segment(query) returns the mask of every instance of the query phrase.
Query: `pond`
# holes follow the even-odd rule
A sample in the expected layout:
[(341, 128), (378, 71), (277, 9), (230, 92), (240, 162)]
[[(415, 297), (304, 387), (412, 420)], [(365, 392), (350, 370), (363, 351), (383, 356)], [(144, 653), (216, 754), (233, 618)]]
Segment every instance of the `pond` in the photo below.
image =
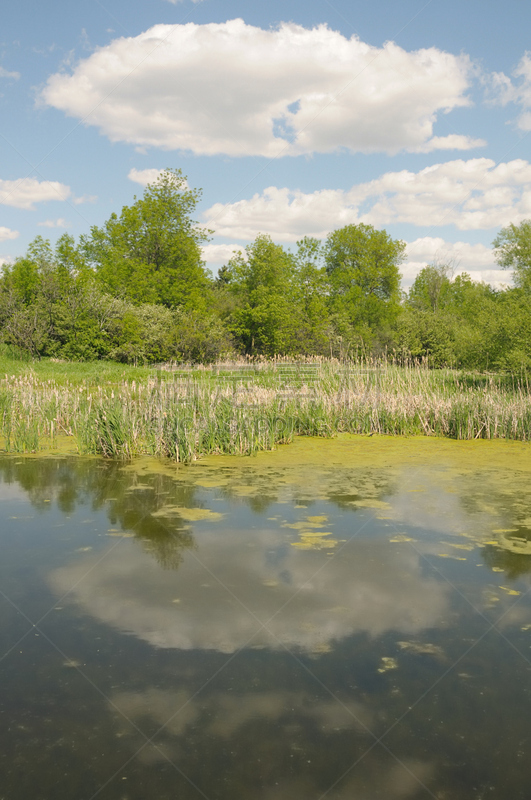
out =
[(0, 797), (12, 800), (175, 800), (386, 800), (427, 798), (528, 800), (531, 781), (530, 679), (531, 675), (531, 463), (529, 444), (342, 436), (334, 440), (307, 439), (252, 458), (212, 457), (187, 467), (143, 459), (130, 464), (74, 457), (0, 457), (0, 738)]

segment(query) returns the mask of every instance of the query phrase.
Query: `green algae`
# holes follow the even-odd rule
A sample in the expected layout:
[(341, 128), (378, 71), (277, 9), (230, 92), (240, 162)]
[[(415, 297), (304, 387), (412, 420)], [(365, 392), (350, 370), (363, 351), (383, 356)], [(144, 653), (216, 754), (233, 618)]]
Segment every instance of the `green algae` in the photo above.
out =
[(185, 508), (178, 506), (167, 505), (160, 508), (156, 511), (152, 512), (152, 518), (177, 516), (186, 521), (218, 521), (222, 519), (224, 515), (218, 512), (214, 512), (208, 509), (202, 508)]

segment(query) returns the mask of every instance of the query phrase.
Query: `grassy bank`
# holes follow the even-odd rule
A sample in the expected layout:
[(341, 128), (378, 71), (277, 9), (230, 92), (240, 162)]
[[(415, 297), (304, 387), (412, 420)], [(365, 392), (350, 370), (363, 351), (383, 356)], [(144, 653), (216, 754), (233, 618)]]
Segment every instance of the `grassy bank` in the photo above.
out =
[(257, 364), (223, 364), (208, 368), (170, 370), (126, 369), (121, 365), (19, 364), (10, 373), (6, 368), (0, 383), (0, 432), (6, 452), (34, 452), (53, 445), (57, 436), (72, 436), (79, 452), (124, 458), (146, 453), (186, 462), (207, 453), (248, 454), (290, 441), (296, 435), (331, 436), (340, 432), (400, 435), (438, 435), (457, 439), (500, 438), (527, 441), (531, 438), (531, 397), (526, 380), (509, 377), (464, 375), (450, 370), (431, 371), (417, 366), (404, 367), (370, 364), (361, 365), (324, 361), (292, 364), (280, 361)]

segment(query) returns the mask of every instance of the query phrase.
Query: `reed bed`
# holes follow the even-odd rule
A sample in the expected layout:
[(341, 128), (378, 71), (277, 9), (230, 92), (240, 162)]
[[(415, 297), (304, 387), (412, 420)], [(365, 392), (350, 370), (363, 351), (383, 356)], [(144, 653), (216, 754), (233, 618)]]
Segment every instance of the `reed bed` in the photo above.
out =
[(168, 457), (177, 462), (189, 462), (208, 453), (249, 454), (289, 442), (297, 435), (332, 436), (338, 433), (405, 435), (425, 434), (460, 439), (499, 438), (527, 441), (531, 438), (531, 395), (526, 380), (501, 376), (469, 376), (449, 370), (434, 371), (415, 365), (398, 366), (385, 363), (344, 364), (327, 360), (315, 361), (220, 364), (204, 370), (182, 371), (138, 382), (134, 380), (99, 387), (90, 382), (70, 383), (40, 380), (31, 370), (22, 376), (0, 379), (0, 430), (6, 452), (34, 452), (52, 445), (59, 434), (73, 437), (80, 452), (127, 459), (140, 454)]

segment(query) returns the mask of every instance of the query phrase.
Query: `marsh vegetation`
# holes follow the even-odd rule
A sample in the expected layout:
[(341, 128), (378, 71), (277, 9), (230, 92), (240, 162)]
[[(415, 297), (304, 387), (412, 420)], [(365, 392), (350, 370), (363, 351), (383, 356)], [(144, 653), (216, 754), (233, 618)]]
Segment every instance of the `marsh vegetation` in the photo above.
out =
[(79, 452), (122, 458), (148, 454), (186, 463), (209, 453), (246, 454), (272, 449), (300, 435), (330, 437), (340, 433), (443, 436), (458, 439), (508, 439), (527, 441), (531, 438), (531, 399), (526, 379), (499, 375), (481, 375), (445, 369), (431, 370), (418, 365), (397, 366), (384, 361), (344, 362), (329, 359), (293, 362), (280, 359), (260, 362), (222, 363), (203, 368), (144, 370), (110, 365), (107, 371), (95, 372), (86, 365), (40, 363), (40, 373), (31, 366), (0, 379), (0, 429), (6, 452), (35, 452), (44, 447), (54, 449), (59, 438), (69, 437)]

